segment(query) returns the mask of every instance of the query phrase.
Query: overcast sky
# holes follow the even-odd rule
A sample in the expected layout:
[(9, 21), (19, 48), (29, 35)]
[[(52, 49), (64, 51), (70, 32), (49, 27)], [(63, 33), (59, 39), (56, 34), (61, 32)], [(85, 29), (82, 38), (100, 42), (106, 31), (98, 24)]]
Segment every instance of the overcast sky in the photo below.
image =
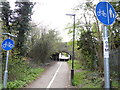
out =
[[(37, 1), (37, 3), (34, 8), (34, 10), (33, 8), (34, 13), (32, 17), (33, 21), (38, 24), (38, 23), (42, 23), (41, 24), (46, 26), (49, 25), (49, 28), (56, 29), (58, 32), (59, 30), (60, 36), (62, 36), (64, 42), (66, 42), (70, 40), (71, 38), (72, 40), (72, 36), (68, 36), (67, 33), (69, 31), (65, 30), (65, 25), (66, 27), (67, 23), (72, 23), (73, 21), (72, 17), (64, 15), (67, 14), (72, 14), (73, 12), (72, 8), (73, 8), (81, 2), (84, 2), (85, 0), (32, 0), (30, 1), (35, 1), (35, 2)], [(11, 2), (11, 3), (15, 1), (16, 0), (7, 0)]]
[(72, 8), (76, 6), (78, 4), (78, 0), (40, 0), (38, 4), (36, 5), (34, 9), (35, 11), (34, 15), (33, 16), (33, 20), (37, 22), (37, 23), (41, 23), (45, 25), (49, 25), (49, 27), (54, 29), (55, 28), (58, 32), (59, 30), (60, 36), (62, 36), (64, 42), (67, 41), (68, 41), (73, 37), (69, 37), (67, 34), (67, 30), (64, 29), (67, 24), (68, 23), (74, 20), (68, 16), (67, 16), (64, 14), (72, 13)]

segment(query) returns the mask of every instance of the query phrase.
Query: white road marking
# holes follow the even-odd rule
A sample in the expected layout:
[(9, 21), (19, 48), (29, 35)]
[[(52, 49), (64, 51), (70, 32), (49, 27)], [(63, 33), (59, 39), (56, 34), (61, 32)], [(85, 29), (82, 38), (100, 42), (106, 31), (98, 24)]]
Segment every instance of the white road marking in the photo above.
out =
[(47, 88), (51, 88), (50, 87), (52, 84), (60, 68), (62, 64), (62, 61), (59, 66), (52, 79), (48, 85)]

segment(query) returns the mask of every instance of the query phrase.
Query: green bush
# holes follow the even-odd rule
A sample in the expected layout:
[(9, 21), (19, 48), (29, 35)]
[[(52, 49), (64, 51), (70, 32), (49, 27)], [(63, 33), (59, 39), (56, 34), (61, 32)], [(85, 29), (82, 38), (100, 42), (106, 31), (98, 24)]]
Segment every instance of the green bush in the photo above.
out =
[(81, 85), (83, 86), (80, 88), (102, 88), (100, 87), (101, 85), (102, 79), (100, 78), (95, 78), (93, 81), (93, 76), (90, 80), (89, 77), (86, 76), (92, 72), (84, 71), (80, 71), (82, 72), (76, 72), (74, 78), (74, 85), (78, 86)]
[[(77, 70), (81, 68), (83, 68), (83, 66), (81, 66), (80, 62), (78, 60), (74, 60), (74, 69)], [(68, 63), (71, 67), (72, 64), (72, 60), (69, 60)]]
[[(74, 79), (74, 85), (79, 87), (80, 88), (101, 88), (102, 78), (98, 77), (98, 74), (96, 72), (88, 71), (90, 70), (85, 70), (84, 68), (78, 60), (75, 60), (74, 63), (74, 67), (75, 71), (78, 70), (79, 70), (79, 72), (75, 72)], [(68, 61), (68, 64), (70, 65), (73, 63), (70, 61)]]
[(16, 80), (13, 82), (8, 82), (7, 84), (7, 88), (22, 88), (25, 84), (26, 86), (26, 82), (20, 80)]
[[(32, 67), (31, 62), (30, 64), (29, 60), (23, 60), (23, 57), (19, 56), (19, 53), (14, 51), (14, 53), (11, 52), (10, 57), (9, 55), (8, 73), (8, 80), (7, 87), (10, 88), (21, 88), (25, 86), (27, 84), (36, 79), (36, 76), (37, 78), (40, 74), (40, 73), (44, 71), (44, 69), (39, 67)], [(4, 59), (2, 64), (3, 66), (2, 70), (3, 68), (3, 73), (4, 71), (5, 63)]]
[[(74, 85), (76, 85), (76, 86), (80, 84), (85, 84), (86, 78), (85, 73), (86, 75), (86, 71), (82, 71), (80, 72), (76, 72), (74, 78)], [(83, 81), (84, 81), (84, 82), (83, 83)]]
[(10, 82), (7, 83), (7, 88), (21, 88), (25, 86), (29, 83), (36, 79), (36, 76), (37, 78), (40, 74), (40, 73), (44, 71), (44, 69), (38, 68), (33, 68), (35, 69), (31, 69), (27, 72), (28, 74), (21, 79), (19, 80), (17, 80)]

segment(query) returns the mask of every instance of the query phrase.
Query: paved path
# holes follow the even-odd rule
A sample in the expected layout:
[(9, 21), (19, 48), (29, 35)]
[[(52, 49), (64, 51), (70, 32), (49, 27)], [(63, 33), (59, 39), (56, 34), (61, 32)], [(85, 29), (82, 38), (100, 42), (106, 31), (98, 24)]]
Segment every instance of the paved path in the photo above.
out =
[(54, 64), (49, 68), (48, 68), (46, 72), (35, 81), (27, 86), (26, 88), (69, 88), (70, 86), (70, 70), (68, 66), (67, 62), (57, 62)]

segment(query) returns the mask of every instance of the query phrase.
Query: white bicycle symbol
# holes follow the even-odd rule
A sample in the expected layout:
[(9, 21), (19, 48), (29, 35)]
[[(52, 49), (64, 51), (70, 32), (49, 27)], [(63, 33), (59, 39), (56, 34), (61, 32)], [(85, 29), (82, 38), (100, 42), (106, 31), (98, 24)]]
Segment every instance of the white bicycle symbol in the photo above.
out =
[(107, 15), (104, 11), (104, 10), (99, 9), (99, 11), (97, 13), (98, 16), (102, 16), (101, 15), (105, 17), (107, 17)]
[(3, 48), (10, 47), (8, 48), (13, 48), (13, 44), (12, 44), (9, 42), (5, 42), (5, 44), (3, 44)]

